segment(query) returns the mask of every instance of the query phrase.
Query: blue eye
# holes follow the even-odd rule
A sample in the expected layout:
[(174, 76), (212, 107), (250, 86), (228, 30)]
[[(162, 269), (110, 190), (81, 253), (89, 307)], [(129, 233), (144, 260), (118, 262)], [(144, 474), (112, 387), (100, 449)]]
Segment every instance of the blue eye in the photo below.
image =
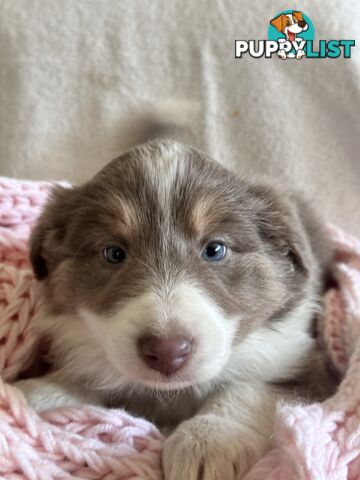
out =
[(125, 259), (126, 257), (126, 253), (121, 247), (117, 246), (111, 246), (104, 249), (103, 252), (104, 257), (109, 263), (116, 264), (122, 263)]
[(205, 261), (212, 262), (218, 262), (224, 259), (227, 250), (226, 247), (223, 243), (219, 242), (210, 242), (205, 248), (202, 253), (202, 257)]

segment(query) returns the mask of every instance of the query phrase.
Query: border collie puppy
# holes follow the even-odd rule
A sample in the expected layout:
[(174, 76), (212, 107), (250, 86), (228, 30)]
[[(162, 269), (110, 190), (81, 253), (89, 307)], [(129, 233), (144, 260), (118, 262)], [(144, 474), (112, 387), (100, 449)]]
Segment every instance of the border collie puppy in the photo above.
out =
[(30, 255), (34, 271), (46, 299), (48, 313), (39, 320), (37, 327), (50, 343), (51, 372), (43, 377), (17, 382), (37, 411), (86, 402), (112, 407), (123, 407), (133, 414), (146, 417), (171, 434), (165, 443), (163, 461), (166, 480), (229, 480), (241, 477), (270, 446), (276, 400), (293, 395), (294, 387), (289, 387), (314, 368), (311, 362), (315, 348), (310, 326), (319, 308), (319, 291), (328, 249), (320, 227), (310, 208), (294, 196), (270, 185), (240, 178), (195, 149), (171, 140), (157, 139), (137, 146), (111, 162), (87, 183), (69, 188), (56, 186), (31, 236)]

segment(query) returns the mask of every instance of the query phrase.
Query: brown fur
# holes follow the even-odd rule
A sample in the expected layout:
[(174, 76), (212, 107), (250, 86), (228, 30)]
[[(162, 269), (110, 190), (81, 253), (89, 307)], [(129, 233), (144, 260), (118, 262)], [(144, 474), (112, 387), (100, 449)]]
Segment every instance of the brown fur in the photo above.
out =
[[(258, 321), (262, 321), (303, 289), (312, 260), (311, 251), (296, 205), (268, 186), (253, 185), (234, 176), (218, 165), (208, 160), (190, 148), (184, 155), (184, 172), (178, 175), (174, 187), (172, 202), (167, 213), (157, 202), (156, 193), (146, 177), (146, 170), (140, 155), (140, 147), (112, 162), (91, 181), (83, 186), (72, 188), (57, 187), (32, 236), (30, 255), (37, 278), (45, 280), (50, 306), (57, 310), (70, 311), (85, 303), (98, 311), (110, 309), (114, 304), (131, 295), (134, 288), (138, 291), (150, 281), (161, 281), (165, 272), (165, 265), (171, 263), (173, 278), (181, 275), (194, 277), (216, 296), (217, 300), (228, 314), (243, 309)], [(199, 255), (204, 243), (213, 236), (224, 239), (231, 249), (232, 254), (226, 262), (219, 265), (204, 264)], [(113, 243), (119, 244), (129, 251), (129, 258), (122, 267), (109, 265), (101, 257), (102, 248)], [(146, 146), (156, 153), (157, 143)], [(261, 295), (261, 302), (254, 309), (255, 299)], [(240, 300), (234, 292), (244, 292)], [(162, 173), (159, 167), (159, 179)]]

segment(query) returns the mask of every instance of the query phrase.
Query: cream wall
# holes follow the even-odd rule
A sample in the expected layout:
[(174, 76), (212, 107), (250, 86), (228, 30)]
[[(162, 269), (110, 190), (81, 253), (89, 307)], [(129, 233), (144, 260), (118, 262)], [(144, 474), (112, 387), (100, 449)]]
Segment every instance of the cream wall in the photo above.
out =
[[(200, 116), (192, 119), (190, 141), (209, 152), (221, 162), (244, 173), (259, 173), (281, 177), (307, 194), (328, 219), (360, 235), (360, 77), (359, 46), (355, 47), (352, 59), (284, 61), (277, 59), (234, 59), (234, 40), (266, 38), (268, 22), (275, 14), (288, 7), (288, 3), (270, 0), (258, 1), (210, 1), (139, 0), (125, 1), (87, 0), (1, 0), (0, 9), (0, 174), (20, 178), (85, 180), (126, 146), (126, 119), (129, 113), (146, 105), (172, 98), (197, 99), (202, 105)], [(356, 0), (341, 2), (301, 1), (301, 8), (313, 20), (317, 38), (354, 38), (360, 40), (360, 3)]]

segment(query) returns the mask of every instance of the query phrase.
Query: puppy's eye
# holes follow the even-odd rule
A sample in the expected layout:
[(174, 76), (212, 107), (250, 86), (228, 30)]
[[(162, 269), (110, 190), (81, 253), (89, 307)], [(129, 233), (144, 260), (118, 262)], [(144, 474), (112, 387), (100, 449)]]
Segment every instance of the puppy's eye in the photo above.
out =
[(205, 248), (202, 253), (202, 258), (207, 261), (210, 262), (218, 262), (224, 259), (227, 250), (225, 245), (223, 243), (219, 242), (210, 242)]
[(125, 260), (126, 256), (126, 252), (121, 247), (117, 246), (111, 246), (104, 249), (103, 252), (104, 257), (109, 263), (116, 264), (122, 263)]

